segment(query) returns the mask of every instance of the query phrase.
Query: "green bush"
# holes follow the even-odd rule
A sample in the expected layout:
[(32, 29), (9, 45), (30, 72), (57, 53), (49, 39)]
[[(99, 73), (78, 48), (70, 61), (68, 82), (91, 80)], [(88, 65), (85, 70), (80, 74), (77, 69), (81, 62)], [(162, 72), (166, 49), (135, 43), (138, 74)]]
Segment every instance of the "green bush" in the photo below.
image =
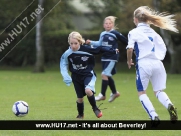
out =
[[(36, 57), (35, 38), (35, 31), (33, 31), (16, 46), (1, 62), (0, 65), (19, 66), (34, 65), (35, 63)], [(69, 46), (68, 43), (68, 36), (71, 31), (55, 31), (53, 32), (49, 32), (44, 34), (43, 37), (43, 43), (45, 55), (45, 65), (50, 65), (59, 63), (61, 55), (63, 54), (63, 52), (67, 50)], [(98, 40), (100, 35), (100, 30), (99, 32), (95, 31), (89, 31), (85, 32), (80, 32), (84, 39)], [(123, 45), (120, 41), (119, 44), (120, 56), (119, 61), (121, 62), (125, 62), (126, 60), (126, 45)], [(96, 61), (96, 62), (100, 62), (101, 55), (97, 55), (96, 57), (95, 55)], [(165, 62), (166, 61), (169, 61), (169, 57), (167, 54)], [(123, 35), (127, 37), (127, 32), (124, 32)], [(6, 36), (1, 36), (0, 40), (2, 41), (2, 39)]]

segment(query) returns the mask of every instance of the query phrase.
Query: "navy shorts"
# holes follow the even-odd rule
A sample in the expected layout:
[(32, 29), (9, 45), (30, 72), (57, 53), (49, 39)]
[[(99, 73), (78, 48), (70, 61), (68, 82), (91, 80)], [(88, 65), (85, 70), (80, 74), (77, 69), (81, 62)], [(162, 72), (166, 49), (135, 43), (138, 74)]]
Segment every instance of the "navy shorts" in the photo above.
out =
[(116, 74), (116, 62), (114, 61), (102, 61), (102, 74), (107, 76), (111, 76), (115, 74)]
[(96, 77), (94, 73), (93, 72), (92, 76), (86, 76), (76, 75), (72, 75), (72, 82), (73, 82), (77, 97), (78, 98), (82, 98), (86, 95), (85, 90), (86, 88), (90, 88), (88, 89), (92, 90), (93, 93), (95, 93), (95, 87)]

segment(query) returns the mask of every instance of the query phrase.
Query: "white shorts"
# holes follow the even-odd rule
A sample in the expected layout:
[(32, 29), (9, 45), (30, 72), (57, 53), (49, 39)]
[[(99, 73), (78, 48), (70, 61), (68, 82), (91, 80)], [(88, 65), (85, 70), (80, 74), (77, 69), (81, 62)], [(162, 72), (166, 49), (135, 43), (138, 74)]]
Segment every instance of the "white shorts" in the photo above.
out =
[(136, 82), (137, 90), (140, 91), (145, 91), (147, 89), (149, 82), (150, 81), (152, 85), (154, 91), (164, 90), (166, 87), (166, 79), (167, 77), (165, 69), (162, 62), (160, 60), (146, 59), (142, 59), (138, 61), (138, 65), (136, 69)]

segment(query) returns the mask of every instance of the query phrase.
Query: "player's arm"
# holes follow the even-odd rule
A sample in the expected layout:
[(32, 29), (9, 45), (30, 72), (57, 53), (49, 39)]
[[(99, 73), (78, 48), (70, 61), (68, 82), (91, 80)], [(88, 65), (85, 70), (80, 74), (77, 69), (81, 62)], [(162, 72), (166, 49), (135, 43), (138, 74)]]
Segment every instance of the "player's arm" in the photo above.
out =
[(102, 42), (102, 39), (103, 31), (100, 35), (99, 40), (98, 41), (88, 40), (90, 39), (86, 40), (86, 44), (96, 46), (101, 46)]
[(123, 44), (128, 45), (128, 40), (125, 36), (120, 33), (116, 31), (115, 30), (115, 34), (118, 40), (122, 42)]
[(128, 42), (129, 40), (127, 47), (126, 46), (127, 52), (127, 60), (128, 68), (130, 69), (133, 64), (134, 66), (133, 60), (132, 62), (132, 58), (134, 46), (135, 40), (134, 42), (133, 34), (132, 36), (129, 32), (128, 37)]
[(66, 53), (66, 51), (62, 56), (60, 60), (60, 72), (63, 78), (63, 80), (66, 84), (67, 86), (71, 86), (70, 85), (72, 81), (72, 80), (68, 72), (68, 61)]
[(128, 48), (127, 51), (127, 60), (128, 68), (130, 69), (132, 65), (134, 65), (134, 63), (132, 61), (133, 48)]
[(94, 55), (99, 54), (106, 52), (113, 53), (111, 54), (116, 54), (120, 51), (118, 49), (114, 49), (106, 46), (100, 46), (96, 47), (92, 46), (93, 47), (87, 46), (86, 47), (86, 52), (93, 54), (96, 54)]

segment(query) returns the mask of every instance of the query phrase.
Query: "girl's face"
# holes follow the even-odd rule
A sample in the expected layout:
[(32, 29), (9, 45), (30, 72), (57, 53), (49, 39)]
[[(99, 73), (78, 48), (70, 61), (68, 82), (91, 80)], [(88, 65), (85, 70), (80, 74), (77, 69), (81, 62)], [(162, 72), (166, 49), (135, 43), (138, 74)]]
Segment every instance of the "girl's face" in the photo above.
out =
[(108, 18), (106, 21), (105, 19), (103, 26), (105, 30), (105, 31), (109, 31), (113, 29), (114, 25)]
[(80, 47), (80, 44), (77, 39), (71, 38), (70, 38), (69, 42), (70, 46), (73, 51), (77, 51)]

